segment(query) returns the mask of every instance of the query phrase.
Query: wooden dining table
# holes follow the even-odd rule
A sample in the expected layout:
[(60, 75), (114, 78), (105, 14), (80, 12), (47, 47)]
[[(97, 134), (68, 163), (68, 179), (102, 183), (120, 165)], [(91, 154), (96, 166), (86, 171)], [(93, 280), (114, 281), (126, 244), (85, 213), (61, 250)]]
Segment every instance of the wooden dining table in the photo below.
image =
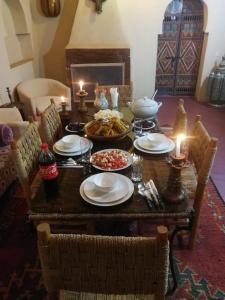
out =
[[(80, 185), (86, 178), (100, 171), (92, 166), (91, 170), (91, 174), (84, 173), (82, 168), (66, 168), (59, 169), (58, 184), (58, 193), (53, 197), (47, 197), (43, 185), (41, 185), (32, 201), (29, 217), (35, 223), (47, 222), (59, 229), (60, 228), (66, 228), (67, 232), (70, 232), (70, 227), (83, 223), (96, 224), (99, 222), (102, 224), (109, 222), (124, 222), (142, 220), (147, 220), (151, 223), (165, 225), (174, 228), (173, 237), (179, 228), (190, 229), (194, 213), (193, 208), (193, 201), (196, 185), (196, 179), (194, 170), (191, 164), (187, 164), (181, 171), (182, 177), (182, 182), (185, 189), (185, 199), (177, 204), (168, 204), (162, 196), (161, 200), (163, 205), (150, 208), (146, 199), (138, 193), (138, 184), (134, 184), (134, 192), (130, 199), (119, 205), (106, 207), (101, 207), (90, 204), (83, 200), (80, 194)], [(170, 170), (169, 153), (162, 154), (158, 155), (154, 154), (143, 153), (135, 149), (133, 145), (134, 133), (130, 132), (127, 136), (120, 140), (112, 142), (93, 142), (92, 154), (99, 150), (112, 148), (125, 150), (131, 153), (135, 153), (142, 156), (144, 161), (143, 176), (143, 181), (153, 180), (161, 196), (167, 185)], [(90, 106), (87, 113), (79, 113), (75, 107), (70, 116), (70, 121), (88, 122), (93, 119), (93, 115), (95, 111), (93, 107)], [(132, 122), (133, 116), (128, 107), (121, 107), (120, 110), (123, 114), (126, 121)], [(131, 178), (131, 168), (129, 167), (117, 172)], [(156, 120), (155, 132), (160, 132), (160, 127)], [(172, 247), (171, 249), (171, 260), (172, 258)], [(57, 156), (59, 160), (61, 156)]]

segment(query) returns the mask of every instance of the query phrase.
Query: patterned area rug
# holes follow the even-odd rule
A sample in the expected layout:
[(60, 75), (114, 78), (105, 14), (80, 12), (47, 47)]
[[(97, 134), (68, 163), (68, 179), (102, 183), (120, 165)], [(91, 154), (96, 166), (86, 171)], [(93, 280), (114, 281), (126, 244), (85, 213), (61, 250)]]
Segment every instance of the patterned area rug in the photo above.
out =
[[(225, 299), (225, 207), (216, 190), (211, 181), (208, 185), (201, 216), (198, 239), (197, 243), (193, 251), (185, 249), (175, 249), (175, 269), (177, 274), (179, 287), (174, 295), (168, 298), (178, 300), (201, 299), (220, 300)], [(0, 249), (0, 300), (31, 299), (37, 300), (46, 299), (46, 293), (42, 279), (40, 265), (37, 253), (35, 232), (26, 221), (26, 205), (21, 193), (17, 187), (15, 196), (10, 199), (5, 199), (4, 203), (1, 202), (0, 223), (0, 240), (1, 244)], [(148, 225), (146, 223), (142, 225), (144, 234), (148, 233)]]

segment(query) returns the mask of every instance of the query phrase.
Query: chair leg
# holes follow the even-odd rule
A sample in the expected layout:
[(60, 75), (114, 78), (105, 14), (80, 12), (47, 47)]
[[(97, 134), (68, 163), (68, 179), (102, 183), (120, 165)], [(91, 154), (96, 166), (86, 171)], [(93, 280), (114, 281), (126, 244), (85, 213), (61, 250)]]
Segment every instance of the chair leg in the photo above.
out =
[(193, 227), (190, 233), (190, 237), (188, 247), (190, 250), (193, 250), (196, 240), (197, 232), (197, 224), (193, 224)]

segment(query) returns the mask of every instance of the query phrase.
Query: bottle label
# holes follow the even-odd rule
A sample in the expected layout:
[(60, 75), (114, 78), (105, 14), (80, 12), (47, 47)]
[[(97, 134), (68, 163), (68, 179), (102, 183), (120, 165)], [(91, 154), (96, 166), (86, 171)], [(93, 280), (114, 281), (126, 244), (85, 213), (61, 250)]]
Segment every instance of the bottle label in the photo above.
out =
[(42, 179), (46, 180), (50, 180), (56, 178), (58, 175), (58, 171), (57, 167), (56, 162), (52, 164), (47, 166), (40, 166), (40, 174)]

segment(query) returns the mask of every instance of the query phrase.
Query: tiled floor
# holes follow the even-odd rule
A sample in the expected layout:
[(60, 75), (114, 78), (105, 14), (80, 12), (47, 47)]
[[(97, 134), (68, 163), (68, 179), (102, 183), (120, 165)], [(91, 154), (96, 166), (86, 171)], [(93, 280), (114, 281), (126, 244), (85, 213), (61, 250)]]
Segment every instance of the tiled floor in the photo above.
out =
[[(195, 117), (198, 113), (202, 116), (202, 120), (210, 135), (219, 138), (219, 144), (218, 149), (211, 174), (211, 176), (219, 192), (224, 200), (225, 202), (225, 108), (216, 108), (209, 105), (205, 103), (200, 103), (189, 97), (182, 97), (185, 101), (185, 108), (187, 112), (188, 120), (188, 125), (190, 129), (192, 125)], [(174, 121), (177, 102), (177, 97), (161, 96), (157, 98), (164, 103), (163, 104), (159, 111), (158, 116), (160, 124), (173, 124), (173, 120)]]

